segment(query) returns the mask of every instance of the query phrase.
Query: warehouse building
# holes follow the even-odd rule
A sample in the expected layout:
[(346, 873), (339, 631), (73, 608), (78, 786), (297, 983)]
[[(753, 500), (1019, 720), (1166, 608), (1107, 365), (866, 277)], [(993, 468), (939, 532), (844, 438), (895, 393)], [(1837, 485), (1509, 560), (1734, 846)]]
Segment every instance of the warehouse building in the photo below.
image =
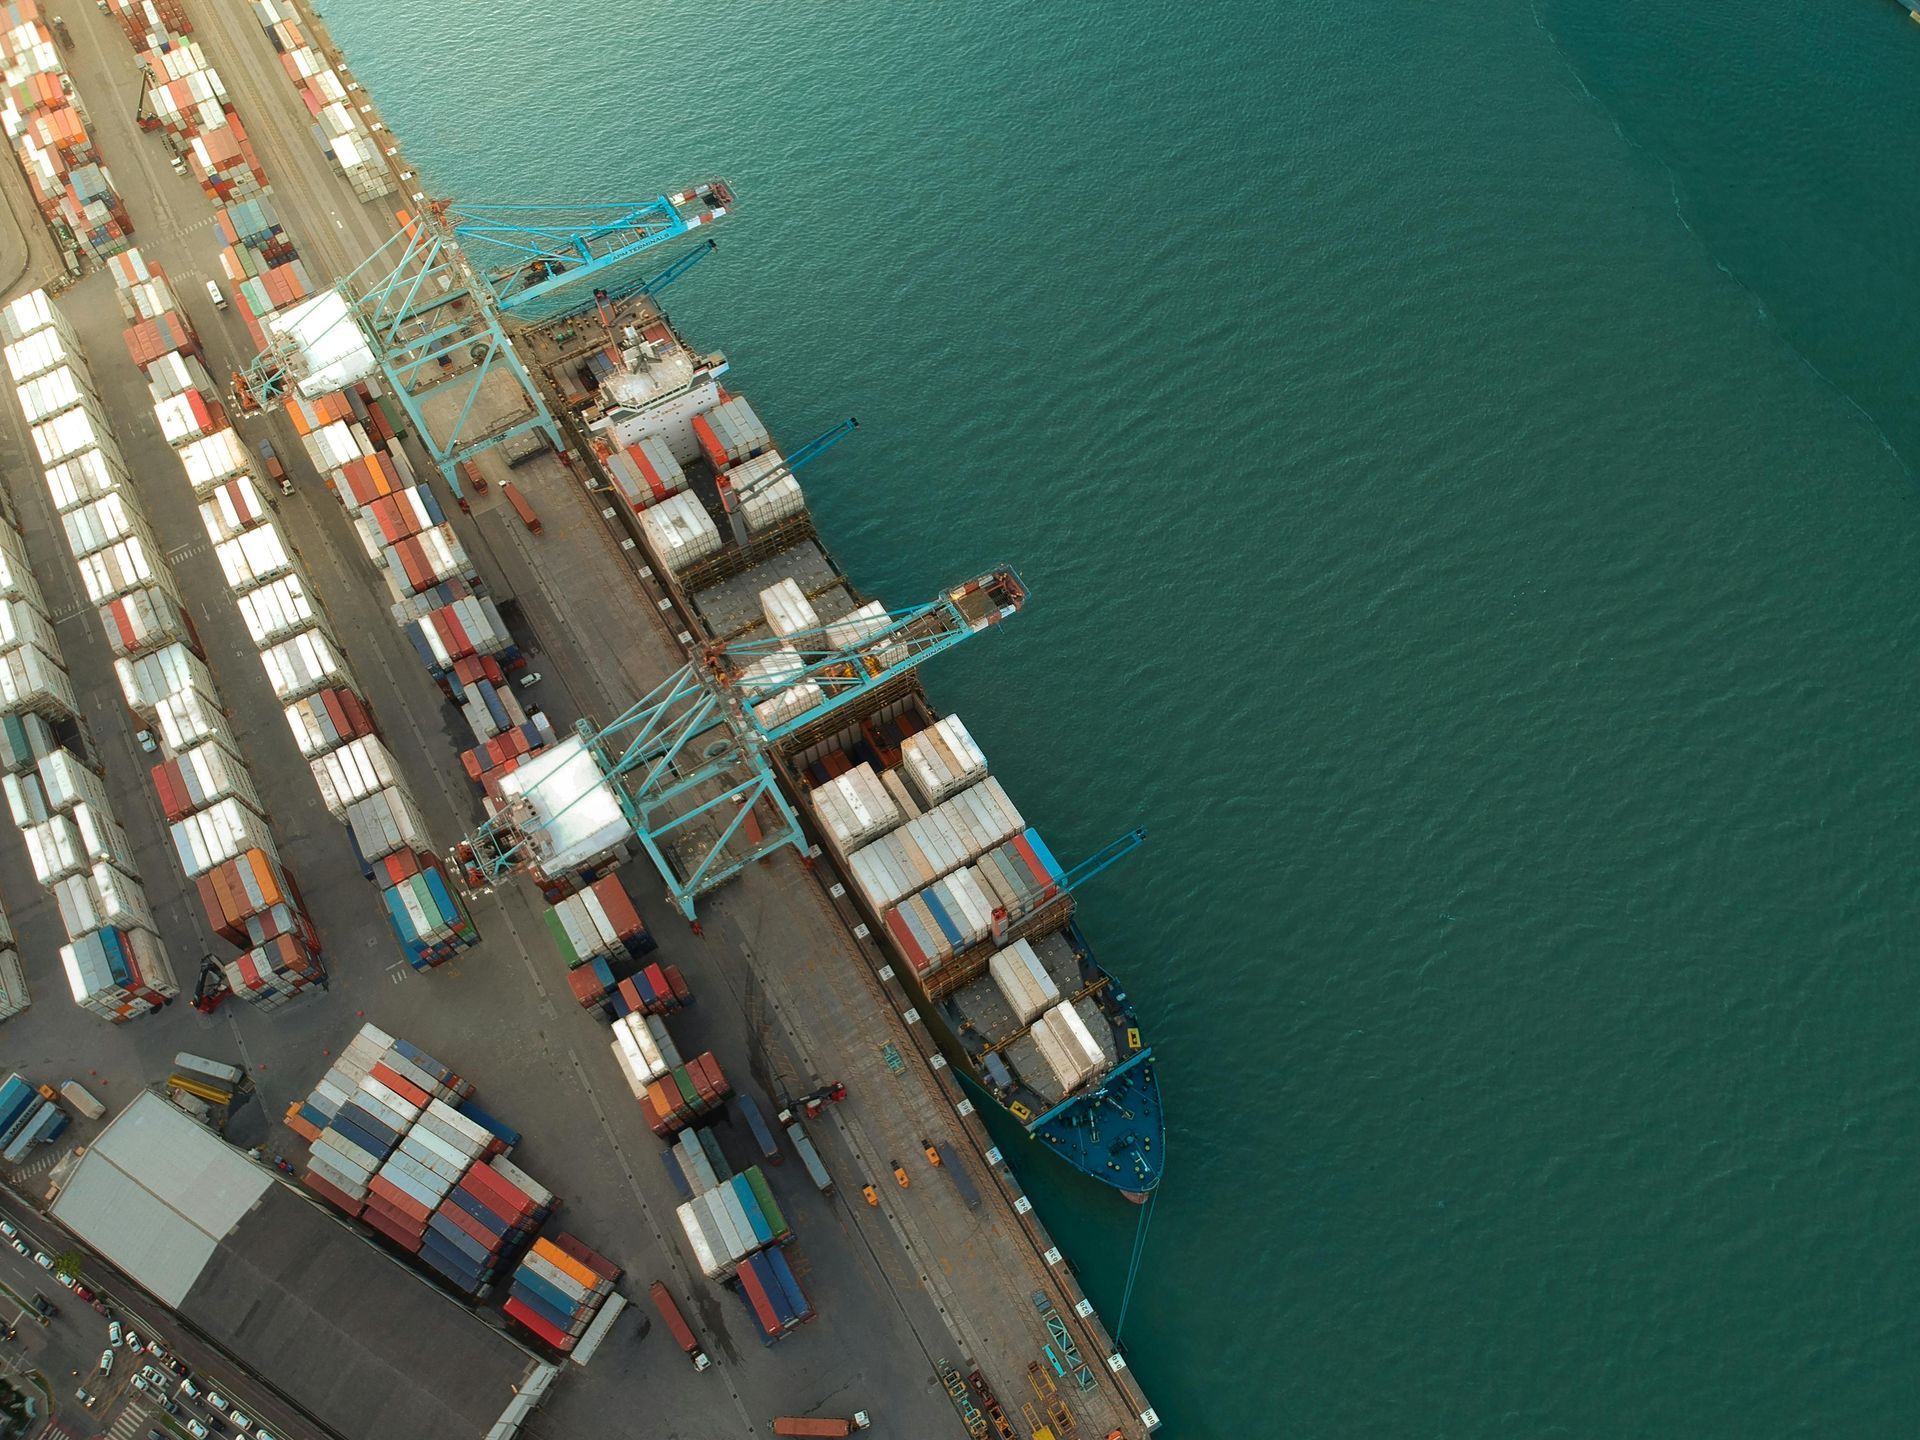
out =
[(51, 1209), (56, 1220), (209, 1340), (340, 1440), (504, 1440), (516, 1433), (553, 1378), (555, 1370), (432, 1287), (283, 1181), (150, 1091), (141, 1095), (105, 1129), (79, 1163)]

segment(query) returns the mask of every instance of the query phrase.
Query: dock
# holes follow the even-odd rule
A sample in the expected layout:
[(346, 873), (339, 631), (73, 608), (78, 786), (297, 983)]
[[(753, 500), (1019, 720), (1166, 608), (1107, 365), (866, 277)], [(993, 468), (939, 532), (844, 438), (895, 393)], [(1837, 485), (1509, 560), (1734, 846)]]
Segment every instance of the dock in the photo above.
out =
[[(525, 1134), (519, 1157), (563, 1198), (566, 1225), (626, 1268), (628, 1299), (666, 1280), (716, 1364), (697, 1374), (662, 1332), (642, 1338), (641, 1305), (631, 1306), (591, 1366), (570, 1366), (535, 1413), (536, 1434), (597, 1435), (613, 1413), (660, 1433), (764, 1435), (773, 1415), (867, 1411), (882, 1435), (966, 1435), (951, 1383), (978, 1372), (1014, 1436), (1082, 1440), (1150, 1435), (1160, 1423), (1140, 1385), (823, 856), (761, 860), (703, 902), (698, 934), (668, 908), (644, 856), (620, 872), (661, 944), (658, 959), (683, 968), (699, 1001), (674, 1020), (683, 1048), (709, 1051), (770, 1118), (784, 1100), (838, 1080), (849, 1096), (808, 1124), (836, 1191), (818, 1194), (791, 1149), (771, 1177), (798, 1237), (793, 1258), (820, 1318), (772, 1346), (761, 1345), (745, 1309), (692, 1265), (674, 1216), (679, 1197), (609, 1049), (609, 1028), (573, 1000), (530, 884), (505, 884), (470, 903), (482, 942), (435, 972), (410, 969), (281, 718), (182, 475), (124, 346), (111, 278), (96, 270), (61, 288), (56, 302), (78, 332), (150, 521), (173, 567), (279, 839), (325, 943), (331, 986), (268, 1016), (231, 1003), (209, 1018), (184, 1005), (114, 1028), (70, 1004), (53, 954), (67, 938), (13, 831), (0, 838), (0, 892), (29, 962), (34, 1005), (4, 1026), (10, 1066), (48, 1078), (74, 1073), (117, 1111), (181, 1049), (242, 1058), (258, 1088), (258, 1111), (235, 1119), (235, 1138), (294, 1156), (303, 1144), (278, 1122), (366, 1020), (418, 1042), (480, 1083), (482, 1102)], [(527, 694), (560, 728), (617, 715), (683, 665), (702, 628), (640, 554), (618, 509), (551, 452), (512, 469), (492, 450), (475, 461), (491, 484), (449, 517), (543, 678)], [(440, 850), (475, 827), (480, 805), (457, 759), (473, 742), (387, 613), (384, 594), (349, 523), (279, 411), (237, 422), (250, 446), (270, 439), (295, 485), (276, 508)], [(198, 954), (221, 950), (176, 863), (140, 745), (16, 409), (0, 422), (0, 463), (120, 820), (132, 838), (158, 926), (184, 978)], [(249, 7), (185, 0), (194, 36), (223, 76), (316, 289), (347, 273), (399, 231), (395, 212), (423, 202), (398, 138), (382, 128), (399, 193), (366, 201), (317, 154), (307, 117)], [(147, 258), (165, 266), (199, 331), (214, 376), (245, 369), (256, 349), (236, 306), (216, 311), (204, 289), (220, 275), (211, 202), (133, 122), (142, 82), (124, 33), (92, 5), (64, 15), (74, 43), (63, 56)], [(0, 165), (0, 281), (7, 297), (63, 281), (61, 259), (13, 164)], [(565, 350), (548, 329), (525, 344), (556, 416), (563, 398), (545, 367)], [(930, 1141), (967, 1170), (981, 1203), (920, 1157)], [(758, 1159), (754, 1138), (737, 1115), (719, 1131), (731, 1159)], [(534, 534), (502, 492), (508, 475), (545, 523)], [(1052, 1363), (1069, 1344), (1084, 1361), (1091, 1387)], [(31, 1196), (53, 1156), (5, 1180)], [(330, 51), (324, 25), (303, 11), (303, 27)], [(353, 104), (377, 122), (376, 98), (356, 90)], [(415, 442), (417, 475), (434, 470)]]

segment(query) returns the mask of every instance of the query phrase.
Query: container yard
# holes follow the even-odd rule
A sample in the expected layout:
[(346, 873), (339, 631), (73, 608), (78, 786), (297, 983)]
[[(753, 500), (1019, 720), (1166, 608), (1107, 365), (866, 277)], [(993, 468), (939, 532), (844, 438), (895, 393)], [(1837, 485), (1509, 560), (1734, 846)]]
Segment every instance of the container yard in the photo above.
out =
[[(284, 0), (115, 4), (74, 14), (58, 108), (99, 118), (85, 145), (120, 178), (118, 231), (90, 246), (53, 227), (22, 225), (23, 274), (0, 318), (16, 406), (4, 434), (15, 528), (0, 529), (0, 765), (22, 844), (0, 851), (0, 896), (25, 938), (0, 958), (59, 954), (75, 1004), (26, 964), (39, 1002), (4, 1021), (23, 1065), (96, 1055), (108, 1096), (171, 1078), (235, 1139), (293, 1159), (299, 1190), (276, 1181), (245, 1236), (271, 1257), (312, 1232), (285, 1197), (414, 1286), (538, 1364), (541, 1433), (589, 1433), (609, 1409), (654, 1415), (662, 1426), (840, 1424), (857, 1354), (860, 1416), (897, 1433), (1146, 1434), (1158, 1421), (975, 1108), (995, 1102), (1080, 1169), (1137, 1194), (1158, 1180), (1157, 1090), (1124, 997), (1070, 921), (1078, 867), (1057, 861), (962, 724), (921, 693), (911, 665), (1018, 612), (1025, 586), (995, 570), (905, 613), (860, 593), (814, 531), (802, 477), (853, 422), (806, 444), (778, 442), (716, 352), (698, 352), (631, 288), (550, 305), (529, 290), (470, 291), (427, 378), (411, 384), (380, 364), (337, 282), (379, 251), (433, 279), (435, 221), (374, 105), (309, 12)], [(650, 753), (640, 712), (706, 643), (733, 645), (721, 681), (766, 740), (762, 773), (691, 728), (674, 796), (608, 782), (609, 762)], [(1116, 1074), (1153, 1122), (1096, 1168), (1071, 1117), (1111, 1102)], [(317, 1416), (300, 1364), (222, 1326), (217, 1344)], [(658, 202), (679, 232), (700, 230), (734, 208), (726, 186), (706, 181)], [(531, 813), (523, 850), (481, 865), (459, 842)], [(175, 1051), (239, 1049), (246, 1085), (174, 1066)], [(167, 954), (204, 959), (194, 1004), (152, 1013), (176, 992)], [(509, 332), (526, 374), (473, 358)], [(112, 1053), (90, 1038), (102, 1019), (130, 1021)], [(0, 1174), (18, 1190), (41, 1184), (33, 1161)], [(959, 1395), (928, 1355), (961, 1356)], [(326, 1419), (341, 1434), (372, 1433), (363, 1414)]]

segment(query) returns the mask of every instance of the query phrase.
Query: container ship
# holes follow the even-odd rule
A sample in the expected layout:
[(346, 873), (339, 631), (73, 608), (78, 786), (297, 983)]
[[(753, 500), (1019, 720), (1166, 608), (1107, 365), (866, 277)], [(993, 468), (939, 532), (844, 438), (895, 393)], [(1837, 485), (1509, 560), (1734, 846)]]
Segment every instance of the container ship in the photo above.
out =
[[(695, 352), (646, 296), (544, 332), (540, 361), (597, 472), (592, 487), (622, 499), (625, 522), (652, 562), (651, 572), (697, 626), (708, 653), (740, 668), (732, 683), (760, 724), (796, 717), (765, 749), (787, 795), (847, 879), (868, 933), (878, 938), (949, 1061), (976, 1091), (1067, 1165), (1140, 1201), (1160, 1183), (1165, 1125), (1152, 1051), (1125, 990), (1099, 961), (1075, 914), (1074, 886), (1093, 871), (1065, 867), (1013, 803), (960, 717), (936, 711), (915, 674), (894, 664), (916, 634), (851, 583), (819, 539), (795, 472), (824, 446), (819, 439), (784, 457), (747, 399), (724, 386), (725, 356)], [(1021, 608), (1026, 590), (1012, 570), (998, 570), (954, 588), (941, 597), (959, 625), (978, 631)], [(490, 789), (491, 824), (568, 765), (564, 753), (549, 753), (526, 779), (510, 776)], [(832, 664), (849, 661), (888, 678), (851, 704), (821, 704)], [(610, 732), (585, 743), (612, 784), (621, 784), (616, 756), (635, 747)], [(671, 881), (713, 869), (724, 841), (683, 860), (656, 852)], [(550, 878), (593, 858), (590, 839), (535, 866)], [(549, 795), (548, 813), (564, 828), (583, 828), (577, 796)], [(756, 837), (783, 818), (753, 803), (745, 830)], [(528, 828), (504, 826), (510, 841), (542, 828), (527, 802)], [(571, 338), (592, 328), (558, 356), (546, 348), (555, 332)], [(613, 834), (622, 830), (614, 807), (601, 807)], [(536, 843), (552, 849), (557, 828)]]

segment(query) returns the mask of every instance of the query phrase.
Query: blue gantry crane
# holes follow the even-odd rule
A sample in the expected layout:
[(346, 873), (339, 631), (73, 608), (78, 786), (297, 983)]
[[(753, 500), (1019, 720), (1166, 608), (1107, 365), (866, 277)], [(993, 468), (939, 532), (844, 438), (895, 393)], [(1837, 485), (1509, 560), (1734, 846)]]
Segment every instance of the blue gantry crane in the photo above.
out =
[(717, 476), (719, 495), (737, 544), (745, 547), (752, 539), (746, 513), (747, 507), (752, 500), (767, 493), (782, 479), (790, 476), (859, 428), (858, 418), (849, 417), (785, 456), (779, 464), (743, 480), (724, 472)]
[(1030, 889), (1010, 906), (995, 907), (992, 915), (991, 928), (995, 944), (1004, 945), (1014, 927), (1073, 891), (1125, 857), (1145, 841), (1147, 831), (1137, 827), (1111, 841), (1068, 868), (1049, 885)]
[(659, 288), (707, 253), (704, 247), (682, 258), (670, 272), (636, 283), (633, 263), (659, 246), (726, 217), (733, 208), (733, 194), (725, 181), (711, 179), (647, 201), (564, 205), (546, 204), (450, 206), (445, 218), (454, 236), (485, 281), (503, 313), (524, 320), (548, 318), (576, 307), (583, 282), (614, 297)]
[[(1015, 572), (1002, 566), (949, 589), (928, 603), (876, 617), (849, 633), (844, 623), (777, 639), (712, 644), (623, 715), (597, 731), (583, 721), (578, 729), (636, 840), (648, 852), (682, 915), (694, 920), (697, 900), (756, 860), (789, 845), (803, 855), (808, 847), (797, 818), (781, 790), (773, 756), (825, 733), (838, 718), (930, 660), (1022, 610), (1028, 593)], [(537, 832), (559, 821), (582, 796), (545, 813), (503, 807), (462, 848), (481, 882), (489, 885), (538, 858)]]
[(234, 378), (234, 397), (245, 410), (260, 410), (293, 392), (310, 399), (379, 373), (457, 498), (463, 494), (459, 463), (487, 449), (540, 432), (557, 451), (566, 448), (562, 433), (516, 350), (505, 323), (530, 324), (598, 306), (606, 313), (612, 298), (659, 290), (708, 253), (710, 246), (688, 253), (649, 278), (639, 272), (652, 250), (730, 214), (733, 194), (717, 179), (650, 202), (575, 206), (478, 206), (456, 211), (450, 202), (434, 201), (334, 287), (264, 319), (268, 347)]

